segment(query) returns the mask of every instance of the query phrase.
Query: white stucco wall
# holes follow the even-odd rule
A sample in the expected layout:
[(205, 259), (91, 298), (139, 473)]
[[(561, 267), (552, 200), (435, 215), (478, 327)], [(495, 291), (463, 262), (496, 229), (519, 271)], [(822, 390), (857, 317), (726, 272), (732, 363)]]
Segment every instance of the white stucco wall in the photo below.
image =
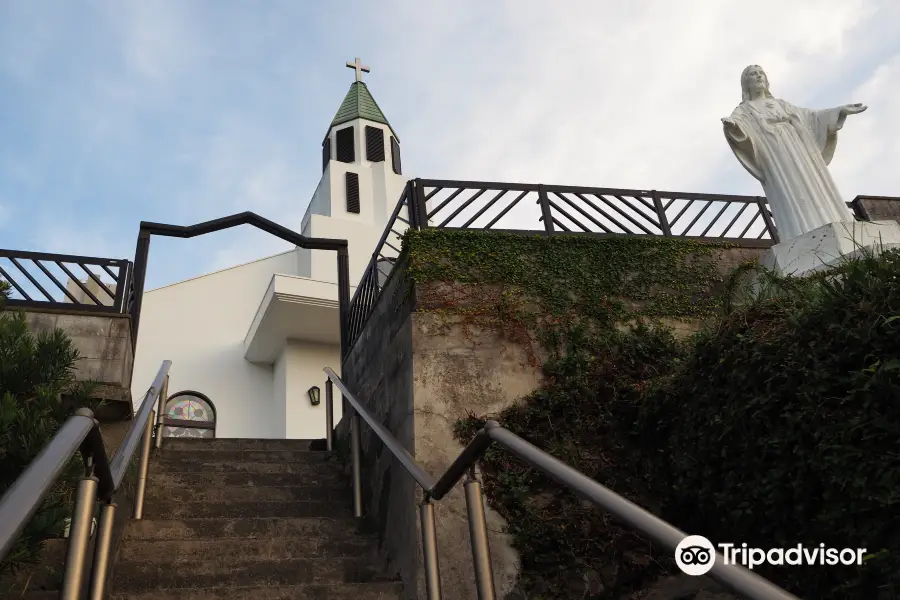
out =
[[(384, 223), (377, 226), (371, 222), (357, 221), (332, 217), (325, 217), (313, 214), (310, 219), (308, 231), (303, 234), (314, 237), (348, 239), (349, 271), (351, 285), (356, 286), (359, 282), (384, 229)], [(337, 259), (334, 253), (304, 250), (309, 257), (311, 268), (311, 278), (318, 281), (337, 282)]]
[[(328, 345), (292, 340), (287, 343), (281, 356), (276, 364), (283, 364), (283, 384), (279, 384), (278, 392), (284, 394), (283, 398), (275, 400), (285, 405), (285, 437), (289, 439), (316, 439), (325, 437), (325, 375), (322, 367), (329, 366), (340, 375), (340, 350), (338, 345)], [(313, 407), (308, 396), (308, 390), (313, 386), (319, 386), (321, 403)], [(334, 424), (339, 421), (341, 414), (340, 394), (335, 393)]]
[[(273, 366), (273, 405), (274, 415), (281, 415), (285, 414), (286, 408), (287, 388), (287, 370), (286, 365), (288, 357), (286, 352), (282, 352)], [(276, 417), (275, 428), (276, 437), (286, 437), (286, 425), (283, 419), (280, 423)]]
[(173, 360), (170, 374), (169, 393), (191, 390), (203, 393), (215, 404), (218, 419), (216, 437), (280, 438), (284, 436), (283, 411), (279, 415), (273, 403), (273, 365), (254, 365), (244, 359), (244, 337), (274, 273), (293, 273), (297, 265), (296, 251), (289, 252), (150, 291), (144, 294), (132, 382), (132, 393), (137, 403), (149, 386), (164, 359)]

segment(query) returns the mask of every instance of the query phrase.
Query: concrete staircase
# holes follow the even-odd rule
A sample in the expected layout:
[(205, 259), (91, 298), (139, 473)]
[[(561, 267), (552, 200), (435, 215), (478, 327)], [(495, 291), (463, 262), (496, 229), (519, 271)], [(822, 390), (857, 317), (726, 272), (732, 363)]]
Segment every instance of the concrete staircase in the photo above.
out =
[(161, 453), (152, 459), (143, 520), (127, 524), (113, 569), (110, 600), (182, 599), (187, 600), (233, 599), (395, 600), (400, 597), (401, 584), (379, 577), (375, 569), (376, 539), (361, 532), (352, 514), (351, 491), (333, 454), (309, 449), (315, 444), (308, 440), (166, 439)]

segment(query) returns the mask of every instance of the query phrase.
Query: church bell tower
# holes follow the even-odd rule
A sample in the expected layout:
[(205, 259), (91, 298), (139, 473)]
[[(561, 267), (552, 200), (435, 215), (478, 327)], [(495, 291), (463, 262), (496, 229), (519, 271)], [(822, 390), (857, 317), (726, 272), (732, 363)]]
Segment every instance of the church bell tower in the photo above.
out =
[[(357, 59), (346, 66), (355, 70), (355, 78), (329, 127), (322, 144), (322, 176), (303, 221), (303, 234), (311, 237), (348, 239), (349, 245), (351, 284), (355, 285), (359, 280), (407, 182), (402, 174), (399, 138), (362, 79), (362, 74), (371, 71)], [(332, 257), (326, 257), (327, 265), (312, 255), (308, 270), (301, 253), (300, 273), (307, 271), (313, 279), (332, 281), (335, 277)]]

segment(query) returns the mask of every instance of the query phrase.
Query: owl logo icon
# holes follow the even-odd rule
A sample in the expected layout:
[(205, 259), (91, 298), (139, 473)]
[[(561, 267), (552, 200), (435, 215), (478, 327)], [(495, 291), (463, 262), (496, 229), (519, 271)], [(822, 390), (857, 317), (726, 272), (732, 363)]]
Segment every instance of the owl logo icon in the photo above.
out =
[(700, 576), (709, 572), (715, 564), (716, 556), (713, 544), (706, 538), (702, 536), (687, 536), (676, 546), (675, 557), (676, 563), (684, 574), (695, 576)]

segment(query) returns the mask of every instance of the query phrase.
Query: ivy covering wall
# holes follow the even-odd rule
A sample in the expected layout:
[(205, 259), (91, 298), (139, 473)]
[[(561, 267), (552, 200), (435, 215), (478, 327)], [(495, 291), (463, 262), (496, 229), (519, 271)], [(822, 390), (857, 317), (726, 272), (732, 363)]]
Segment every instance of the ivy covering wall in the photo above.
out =
[[(840, 278), (771, 282), (777, 290), (733, 307), (735, 277), (728, 272), (745, 257), (734, 246), (660, 238), (535, 237), (479, 231), (427, 230), (407, 234), (411, 275), (416, 283), (453, 283), (420, 298), (419, 309), (447, 315), (449, 321), (491, 326), (519, 343), (536, 345), (547, 384), (499, 415), (474, 415), (457, 423), (456, 434), (464, 444), (489, 417), (684, 530), (716, 540), (746, 542), (764, 547), (803, 544), (866, 548), (873, 554), (862, 569), (829, 567), (763, 573), (806, 598), (878, 598), (891, 583), (892, 554), (879, 551), (897, 542), (900, 483), (900, 259), (896, 254), (850, 263)], [(521, 561), (520, 590), (529, 598), (624, 598), (675, 569), (669, 554), (499, 449), (491, 449), (481, 464), (489, 503), (504, 516)], [(700, 319), (708, 324), (701, 334), (684, 339), (674, 337), (671, 326)]]

